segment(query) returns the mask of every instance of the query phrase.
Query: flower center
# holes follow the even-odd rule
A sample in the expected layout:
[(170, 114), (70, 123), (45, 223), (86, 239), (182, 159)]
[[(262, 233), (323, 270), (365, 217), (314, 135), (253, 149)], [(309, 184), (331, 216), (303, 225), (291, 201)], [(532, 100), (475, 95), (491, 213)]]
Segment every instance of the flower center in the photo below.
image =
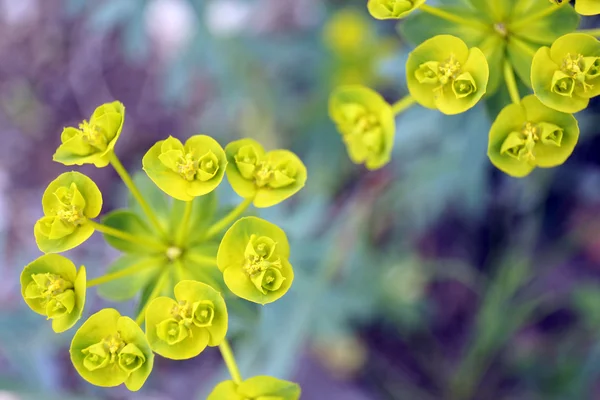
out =
[(182, 252), (181, 248), (174, 246), (170, 246), (166, 251), (166, 257), (171, 261), (173, 261), (177, 259), (181, 256)]
[(503, 22), (498, 22), (493, 25), (495, 31), (503, 37), (507, 37), (508, 35), (508, 30), (506, 24)]
[(65, 280), (61, 276), (48, 273), (43, 274), (36, 274), (32, 275), (32, 282), (29, 283), (25, 291), (25, 297), (29, 299), (38, 299), (41, 306), (45, 308), (46, 314), (49, 318), (56, 318), (72, 311), (75, 305), (75, 296), (72, 282)]
[(89, 145), (99, 150), (105, 150), (107, 147), (107, 140), (105, 136), (101, 133), (95, 125), (91, 124), (85, 119), (78, 127), (81, 132), (84, 139)]
[(439, 64), (439, 80), (442, 85), (445, 85), (449, 80), (454, 79), (461, 73), (461, 65), (456, 59), (455, 55), (451, 53), (451, 56), (445, 61)]
[(187, 153), (182, 157), (180, 158), (176, 165), (177, 172), (185, 179), (189, 181), (194, 181), (195, 177), (198, 170), (198, 163), (194, 159), (192, 153)]

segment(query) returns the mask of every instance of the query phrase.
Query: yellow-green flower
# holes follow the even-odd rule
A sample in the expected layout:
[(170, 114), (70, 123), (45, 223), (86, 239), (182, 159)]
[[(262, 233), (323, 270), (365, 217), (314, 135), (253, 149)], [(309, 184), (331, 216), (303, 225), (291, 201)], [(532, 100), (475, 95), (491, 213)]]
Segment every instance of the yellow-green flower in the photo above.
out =
[(408, 58), (406, 68), (406, 77), (409, 91), (418, 103), (425, 107), (438, 110), (449, 115), (462, 113), (475, 106), (486, 92), (489, 76), (489, 67), (485, 56), (481, 50), (475, 47), (469, 48), (461, 39), (450, 35), (438, 35), (424, 42), (412, 51)]
[[(577, 0), (575, 3), (575, 11), (582, 15), (588, 16), (600, 14), (600, 0)], [(562, 1), (568, 1), (564, 0)]]
[(66, 251), (79, 245), (89, 238), (94, 233), (94, 228), (88, 223), (88, 219), (97, 217), (101, 211), (102, 203), (102, 195), (95, 183), (88, 177), (75, 171), (61, 174), (58, 178), (51, 182), (43, 194), (42, 203), (44, 215), (36, 224), (34, 228), (34, 233), (37, 245), (42, 252), (51, 253)]
[(74, 335), (70, 349), (71, 361), (81, 377), (93, 385), (105, 387), (115, 387), (124, 383), (129, 390), (136, 391), (142, 387), (153, 367), (154, 355), (142, 330), (131, 318), (120, 315), (116, 309), (104, 309), (90, 317), (79, 329)]
[(576, 119), (571, 115), (554, 110), (542, 104), (533, 94), (524, 98), (520, 104), (511, 104), (502, 110), (493, 124), (489, 133), (488, 154), (491, 161), (497, 168), (514, 177), (523, 177), (527, 175), (536, 167), (548, 168), (560, 165), (566, 161), (573, 151), (579, 136), (579, 129)]
[(228, 325), (228, 317), (226, 305), (221, 294), (207, 284), (189, 280), (185, 280), (178, 283), (174, 288), (175, 300), (167, 297), (158, 297), (150, 303), (146, 311), (146, 335), (151, 346), (154, 351), (164, 357), (177, 360), (189, 359), (199, 355), (207, 346), (218, 346), (225, 337)]
[(82, 265), (78, 272), (75, 266), (68, 258), (54, 254), (48, 254), (40, 257), (26, 266), (21, 275), (21, 293), (26, 303), (34, 312), (43, 315), (52, 320), (52, 329), (58, 333), (63, 332), (71, 328), (81, 317), (85, 303), (86, 293), (86, 270)]
[(225, 283), (234, 294), (249, 301), (261, 304), (271, 303), (284, 295), (291, 286), (294, 276), (292, 267), (288, 260), (290, 251), (288, 241), (284, 231), (275, 225), (257, 217), (245, 217), (234, 223), (224, 236), (219, 247), (217, 255), (217, 264), (219, 269), (223, 274)]
[(293, 153), (287, 150), (274, 150), (267, 153), (258, 142), (252, 139), (242, 139), (230, 143), (226, 146), (225, 151), (228, 160), (227, 173), (228, 180), (236, 193), (243, 198), (254, 198), (253, 203), (256, 208), (266, 208), (279, 203), (290, 197), (304, 187), (307, 177), (307, 170), (301, 160)]
[(376, 170), (387, 164), (390, 160), (394, 143), (395, 127), (394, 114), (389, 104), (376, 92), (366, 87), (358, 85), (349, 85), (337, 88), (330, 96), (329, 105), (329, 113), (344, 141), (351, 161), (356, 164), (364, 164), (369, 170)]
[(298, 384), (268, 376), (256, 376), (243, 381), (238, 385), (231, 381), (225, 381), (220, 383), (216, 386), (206, 400), (244, 400), (248, 399), (267, 400), (298, 400), (301, 394), (301, 390)]
[(227, 162), (224, 151), (217, 141), (207, 135), (196, 135), (189, 138), (184, 145), (177, 139), (170, 136), (165, 140), (157, 142), (145, 155), (142, 160), (143, 168), (152, 181), (162, 190), (169, 195), (179, 200), (188, 201), (211, 192), (220, 184), (226, 170)]
[(586, 108), (590, 98), (598, 96), (600, 92), (600, 41), (590, 35), (578, 33), (570, 33), (559, 38), (549, 47), (541, 47), (534, 56), (531, 71), (531, 79), (534, 92), (543, 104), (556, 110), (568, 113), (575, 113)]
[(374, 18), (382, 20), (389, 19), (400, 19), (405, 17), (413, 11), (421, 6), (427, 0), (369, 0), (367, 5), (370, 13)]
[(115, 145), (121, 133), (124, 121), (125, 113), (125, 108), (122, 103), (117, 101), (104, 104), (96, 108), (89, 121), (84, 120), (77, 128), (71, 127), (64, 128), (61, 137), (61, 144), (58, 148), (53, 157), (54, 161), (59, 162), (65, 165), (73, 165), (94, 164), (97, 168), (105, 167), (110, 162), (110, 158), (113, 154)]

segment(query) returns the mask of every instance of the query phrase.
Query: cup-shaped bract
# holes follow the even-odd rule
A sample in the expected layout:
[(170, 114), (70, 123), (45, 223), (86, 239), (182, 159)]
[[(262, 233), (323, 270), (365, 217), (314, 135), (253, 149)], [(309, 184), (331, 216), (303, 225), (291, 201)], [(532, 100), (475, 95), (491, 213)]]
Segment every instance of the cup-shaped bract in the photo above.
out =
[(94, 112), (89, 121), (84, 120), (77, 128), (73, 127), (65, 127), (61, 135), (61, 144), (56, 151), (53, 157), (54, 161), (59, 162), (65, 165), (74, 165), (93, 164), (99, 168), (107, 166), (113, 153), (115, 145), (121, 133), (125, 116), (125, 108), (121, 102), (116, 101), (99, 106)]
[[(588, 16), (600, 14), (600, 1), (596, 0), (577, 0), (575, 3), (575, 11), (582, 15)], [(562, 1), (568, 1), (564, 0)]]
[(363, 164), (370, 170), (376, 170), (387, 164), (390, 160), (394, 143), (395, 127), (394, 114), (390, 105), (376, 92), (366, 87), (358, 85), (348, 85), (339, 87), (332, 92), (329, 101), (329, 113), (342, 137), (347, 149), (348, 154), (352, 162), (356, 164)]
[(60, 333), (70, 329), (80, 318), (84, 308), (86, 296), (86, 271), (84, 265), (77, 271), (75, 266), (69, 259), (56, 254), (45, 254), (24, 267), (20, 278), (22, 295), (26, 303), (34, 312), (43, 315), (52, 320), (52, 327), (55, 332)]
[(266, 208), (277, 204), (287, 199), (304, 187), (307, 177), (307, 171), (305, 166), (298, 156), (287, 150), (273, 150), (266, 153), (261, 144), (252, 139), (246, 138), (229, 143), (225, 149), (228, 162), (227, 169), (227, 177), (234, 191), (243, 198), (253, 198), (253, 205), (258, 208)]
[(90, 317), (76, 332), (71, 343), (70, 352), (72, 363), (82, 378), (94, 385), (104, 387), (115, 387), (124, 383), (129, 390), (136, 391), (141, 388), (152, 370), (154, 359), (154, 355), (143, 331), (131, 318), (120, 315), (116, 309), (103, 309)]
[(291, 286), (294, 276), (292, 267), (288, 260), (290, 252), (289, 244), (285, 232), (274, 224), (256, 217), (244, 217), (233, 224), (225, 234), (220, 244), (217, 255), (217, 264), (219, 269), (223, 274), (225, 284), (236, 295), (249, 301), (261, 304), (271, 303), (284, 295)]
[(73, 171), (62, 174), (49, 184), (42, 197), (42, 204), (44, 216), (35, 223), (34, 234), (39, 249), (45, 253), (53, 253), (66, 251), (79, 245), (89, 238), (95, 230), (87, 220), (98, 216), (102, 207), (102, 194), (94, 182), (88, 177), (78, 172)]
[(174, 287), (175, 300), (168, 297), (158, 297), (150, 303), (145, 313), (146, 323), (146, 334), (151, 348), (158, 354), (164, 357), (177, 360), (189, 359), (198, 356), (207, 346), (217, 346), (224, 340), (228, 326), (228, 316), (225, 302), (220, 293), (208, 285), (197, 281), (185, 280), (180, 282)]
[(406, 65), (406, 78), (409, 91), (416, 101), (423, 106), (432, 109), (437, 109), (443, 113), (450, 115), (462, 113), (476, 105), (486, 92), (489, 78), (489, 67), (486, 57), (480, 49), (475, 47), (469, 48), (460, 38), (450, 35), (439, 35), (425, 41), (414, 49), (409, 56)]
[(426, 0), (369, 0), (367, 4), (369, 12), (374, 18), (382, 20), (389, 19), (400, 19), (405, 17), (413, 11), (425, 3)]
[(579, 136), (579, 129), (577, 121), (572, 115), (556, 111), (542, 104), (536, 96), (531, 95), (524, 98), (520, 104), (510, 104), (501, 111), (492, 126), (489, 134), (488, 151), (488, 156), (493, 164), (502, 171), (514, 177), (523, 177), (527, 175), (536, 167), (548, 168), (560, 165), (566, 161), (573, 151)]
[(242, 400), (249, 399), (282, 400), (299, 400), (301, 393), (301, 389), (298, 384), (268, 376), (255, 376), (244, 381), (237, 385), (232, 381), (225, 381), (218, 384), (209, 395), (207, 400)]
[(548, 107), (567, 113), (576, 113), (586, 108), (590, 98), (598, 96), (600, 92), (600, 41), (590, 35), (579, 33), (570, 33), (559, 38), (549, 47), (544, 46), (538, 49), (532, 61), (531, 76), (532, 87), (536, 96)]
[(152, 181), (162, 190), (170, 196), (183, 201), (190, 201), (197, 197), (212, 192), (222, 181), (227, 165), (227, 160), (223, 149), (219, 143), (208, 135), (196, 135), (191, 137), (183, 144), (177, 139), (171, 136), (165, 140), (159, 141), (145, 154), (142, 161), (144, 170)]

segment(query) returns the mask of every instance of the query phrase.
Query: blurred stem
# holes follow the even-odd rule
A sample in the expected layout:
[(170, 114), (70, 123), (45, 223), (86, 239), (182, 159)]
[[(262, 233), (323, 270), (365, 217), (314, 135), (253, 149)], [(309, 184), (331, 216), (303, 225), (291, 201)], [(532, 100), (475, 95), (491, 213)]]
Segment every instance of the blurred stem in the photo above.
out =
[(152, 224), (164, 238), (166, 234), (159, 222), (154, 213), (148, 204), (145, 200), (137, 187), (126, 170), (121, 163), (117, 156), (113, 153), (111, 157), (110, 162), (123, 181), (142, 208), (143, 211), (149, 219)]
[(174, 286), (175, 285), (180, 282), (185, 279), (184, 278), (183, 263), (182, 264), (181, 259), (178, 259), (173, 262)]
[(104, 234), (111, 236), (136, 244), (161, 252), (165, 251), (167, 248), (164, 244), (154, 240), (140, 236), (133, 235), (115, 228), (99, 223), (89, 219), (87, 222), (96, 230)]
[(193, 201), (186, 201), (185, 207), (184, 214), (180, 223), (177, 234), (175, 243), (179, 246), (181, 246), (185, 240), (186, 236), (193, 207)]
[(515, 78), (514, 71), (510, 62), (507, 58), (504, 63), (504, 76), (512, 102), (515, 104), (520, 104), (520, 97), (517, 85)]
[(211, 226), (208, 229), (203, 239), (203, 240), (207, 240), (213, 237), (219, 233), (230, 225), (246, 210), (253, 201), (255, 197), (251, 197), (246, 199), (235, 208), (231, 212)]
[(527, 54), (532, 57), (536, 54), (537, 50), (533, 48), (529, 45), (520, 39), (516, 37), (513, 35), (514, 36), (509, 36), (508, 40), (509, 44), (513, 44), (517, 47), (518, 47), (522, 50)]
[(189, 259), (191, 261), (196, 263), (203, 264), (217, 265), (217, 261), (215, 257), (206, 256), (189, 252), (186, 252), (185, 258)]
[(164, 287), (166, 283), (168, 276), (169, 269), (165, 269), (161, 274), (156, 283), (156, 284), (138, 315), (135, 321), (138, 325), (142, 325), (145, 319), (145, 312), (150, 302), (156, 298), (160, 293)]
[(508, 26), (509, 30), (513, 31), (517, 29), (526, 27), (532, 23), (544, 18), (556, 12), (571, 2), (566, 0), (562, 3), (557, 5), (549, 4), (549, 6), (543, 10), (537, 13), (516, 21)]
[(112, 273), (106, 274), (97, 278), (89, 280), (87, 283), (88, 288), (110, 282), (114, 280), (134, 274), (147, 268), (151, 267), (156, 264), (156, 260), (152, 258), (150, 259), (146, 259), (138, 263), (132, 265), (124, 269)]
[(240, 384), (242, 381), (241, 375), (240, 373), (231, 348), (226, 338), (224, 338), (222, 342), (219, 346), (220, 351), (222, 355), (224, 361), (235, 384)]
[(587, 34), (595, 37), (600, 38), (600, 29), (581, 29), (583, 30), (578, 30), (575, 32), (580, 33)]
[(415, 104), (415, 100), (410, 94), (395, 102), (392, 106), (392, 111), (394, 115), (397, 115), (401, 113), (410, 107), (414, 104)]
[(467, 19), (444, 10), (430, 6), (425, 3), (418, 8), (422, 11), (427, 13), (452, 22), (456, 23), (460, 25), (469, 26), (476, 29), (481, 30), (488, 31), (493, 28), (491, 25), (489, 26), (477, 20), (471, 19)]

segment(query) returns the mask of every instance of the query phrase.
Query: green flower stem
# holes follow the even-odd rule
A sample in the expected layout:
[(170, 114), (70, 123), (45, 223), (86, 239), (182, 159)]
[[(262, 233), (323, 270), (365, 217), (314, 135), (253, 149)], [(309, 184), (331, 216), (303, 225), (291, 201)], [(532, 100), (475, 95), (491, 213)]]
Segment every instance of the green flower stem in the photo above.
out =
[(166, 250), (167, 246), (157, 241), (150, 239), (130, 234), (115, 228), (105, 225), (99, 223), (92, 220), (87, 220), (88, 223), (96, 230), (102, 233), (127, 241), (156, 250), (162, 252)]
[(141, 193), (120, 161), (117, 156), (113, 153), (110, 162), (125, 184), (131, 192), (142, 208), (144, 212), (154, 226), (163, 237), (167, 237), (165, 232), (154, 213), (148, 204), (144, 199)]
[(193, 207), (193, 201), (187, 201), (185, 207), (184, 214), (180, 222), (176, 238), (176, 242), (178, 246), (182, 245), (186, 237), (187, 230)]
[(525, 52), (530, 56), (533, 57), (535, 54), (537, 50), (533, 48), (529, 45), (520, 39), (519, 39), (513, 35), (514, 36), (509, 36), (509, 40), (508, 38), (509, 43), (513, 44), (521, 49)]
[(414, 98), (411, 95), (407, 95), (393, 104), (392, 105), (392, 112), (393, 112), (395, 116), (401, 113), (410, 107), (416, 102)]
[(504, 76), (511, 99), (515, 104), (519, 104), (521, 100), (520, 97), (513, 69), (510, 62), (507, 58), (504, 63)]
[(565, 1), (558, 5), (551, 5), (543, 10), (536, 14), (531, 15), (520, 20), (518, 20), (508, 26), (509, 31), (524, 27), (530, 24), (546, 17), (556, 12), (563, 7), (570, 3), (569, 1)]
[(423, 4), (418, 8), (422, 11), (427, 13), (438, 17), (461, 25), (467, 26), (486, 31), (488, 31), (493, 28), (479, 21), (464, 18), (460, 16), (454, 14), (447, 11), (442, 10), (438, 8), (432, 7), (426, 4)]
[(213, 237), (233, 223), (249, 206), (253, 202), (254, 198), (247, 198), (235, 208), (231, 212), (211, 226), (208, 229), (203, 239), (207, 240)]
[(205, 256), (200, 254), (190, 253), (186, 253), (185, 258), (191, 261), (202, 264), (212, 264), (217, 265), (216, 257)]
[(138, 263), (119, 271), (112, 273), (106, 274), (97, 278), (89, 280), (87, 283), (88, 288), (110, 282), (117, 279), (131, 275), (150, 267), (156, 265), (156, 259), (147, 259)]
[(169, 269), (165, 269), (161, 274), (157, 281), (155, 286), (146, 301), (135, 320), (136, 323), (141, 326), (143, 324), (145, 317), (145, 312), (150, 302), (159, 296), (166, 283), (168, 276)]
[(581, 33), (586, 34), (593, 36), (597, 38), (600, 38), (600, 29), (583, 29), (581, 30), (577, 30), (577, 33)]
[(239, 384), (242, 382), (241, 374), (240, 373), (233, 354), (230, 345), (225, 337), (219, 346), (219, 348), (225, 363), (229, 371), (234, 383)]
[(184, 275), (184, 269), (183, 264), (180, 259), (178, 259), (174, 261), (173, 265), (174, 281), (174, 285), (175, 285), (183, 280), (184, 280), (183, 273)]

